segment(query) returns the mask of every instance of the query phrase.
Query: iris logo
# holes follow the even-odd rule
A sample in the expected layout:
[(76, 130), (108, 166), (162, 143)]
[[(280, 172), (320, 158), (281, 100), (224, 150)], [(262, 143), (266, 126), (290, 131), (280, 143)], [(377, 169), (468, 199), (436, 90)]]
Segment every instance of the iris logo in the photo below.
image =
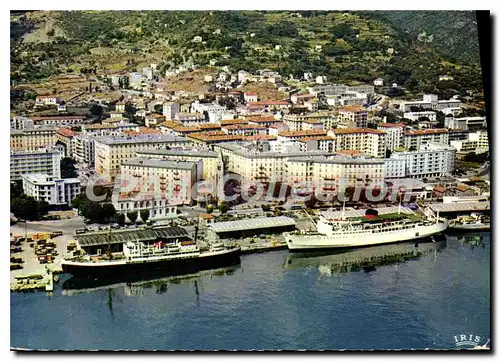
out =
[(489, 341), (484, 345), (480, 346), (478, 346), (481, 341), (481, 337), (476, 335), (471, 334), (465, 335), (467, 334), (459, 334), (461, 335), (457, 335), (453, 336), (455, 343), (457, 347), (479, 348), (484, 348), (488, 345)]

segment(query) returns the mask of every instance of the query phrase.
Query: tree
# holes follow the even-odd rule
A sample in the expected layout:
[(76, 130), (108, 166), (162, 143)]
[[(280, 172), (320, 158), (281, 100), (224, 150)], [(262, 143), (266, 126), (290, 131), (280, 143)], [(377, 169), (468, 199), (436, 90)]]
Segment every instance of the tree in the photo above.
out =
[(76, 168), (75, 166), (76, 162), (73, 158), (67, 157), (66, 157), (61, 160), (60, 164), (61, 172), (61, 178), (65, 179), (66, 178), (76, 178), (77, 176)]
[(133, 223), (137, 220), (138, 216), (138, 213), (134, 211), (135, 212), (129, 212), (128, 211), (127, 216), (132, 223)]
[(154, 109), (155, 113), (162, 114), (163, 112), (163, 105), (161, 104), (156, 104), (154, 107)]
[(49, 208), (49, 204), (45, 201), (38, 201), (32, 197), (23, 194), (15, 198), (11, 199), (10, 209), (16, 218), (24, 220), (35, 220), (40, 218), (48, 213)]
[(97, 116), (101, 116), (103, 113), (103, 109), (100, 105), (96, 104), (92, 104), (89, 109), (89, 111), (92, 115)]
[(149, 218), (149, 214), (151, 213), (147, 210), (141, 210), (140, 213), (141, 217), (144, 222), (148, 220)]
[(221, 213), (221, 214), (225, 214), (228, 211), (229, 207), (227, 203), (228, 202), (220, 202), (218, 206), (218, 208)]
[(103, 203), (101, 207), (101, 216), (104, 220), (108, 221), (114, 218), (116, 214), (116, 212), (115, 208), (112, 203)]

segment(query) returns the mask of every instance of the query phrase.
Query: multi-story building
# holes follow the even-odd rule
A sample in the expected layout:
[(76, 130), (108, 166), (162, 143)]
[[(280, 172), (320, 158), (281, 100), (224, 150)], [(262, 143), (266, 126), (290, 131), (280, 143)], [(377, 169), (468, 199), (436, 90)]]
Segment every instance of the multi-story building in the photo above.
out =
[(404, 130), (406, 126), (404, 123), (378, 123), (377, 129), (381, 130), (386, 132), (386, 136), (385, 140), (386, 144), (386, 149), (392, 151), (396, 148), (403, 147), (403, 142)]
[(229, 135), (237, 135), (250, 136), (258, 134), (267, 134), (267, 128), (263, 126), (251, 124), (237, 124), (233, 125), (221, 126), (221, 131)]
[(314, 86), (307, 89), (309, 92), (316, 95), (321, 93), (328, 97), (329, 96), (339, 96), (345, 94), (349, 92), (363, 93), (369, 95), (374, 95), (374, 85), (364, 84), (354, 86), (350, 86), (342, 84), (318, 84)]
[(310, 130), (316, 130), (331, 129), (326, 127), (325, 126), (325, 122), (333, 117), (327, 114), (320, 114), (300, 115), (288, 114), (283, 117), (283, 122), (287, 125), (289, 130), (293, 131)]
[(50, 175), (44, 174), (28, 174), (22, 176), (23, 187), (23, 191), (26, 195), (31, 196), (40, 201), (45, 201), (49, 203), (49, 205), (62, 206), (71, 206), (72, 202), (81, 192), (80, 180), (73, 178), (60, 179)]
[(51, 115), (49, 116), (34, 116), (30, 118), (33, 122), (35, 126), (71, 126), (84, 124), (86, 121), (86, 116), (55, 115)]
[(412, 149), (419, 150), (422, 145), (428, 143), (435, 143), (445, 145), (449, 145), (449, 135), (447, 129), (438, 128), (438, 129), (412, 130), (406, 130), (404, 137), (404, 147), (408, 149)]
[(206, 122), (205, 116), (201, 113), (196, 113), (180, 112), (175, 115), (174, 119), (178, 122), (185, 126), (192, 126), (200, 124)]
[[(128, 183), (125, 189), (131, 196), (136, 197), (141, 195), (148, 196), (155, 196), (155, 198), (166, 199), (169, 204), (192, 204), (192, 190), (195, 183), (199, 181), (198, 170), (201, 167), (202, 161), (192, 162), (184, 162), (176, 160), (170, 160), (158, 158), (149, 158), (141, 157), (139, 158), (132, 158), (122, 162), (119, 175), (122, 183), (125, 179)], [(124, 193), (120, 188), (120, 193)]]
[(95, 136), (80, 134), (74, 137), (74, 149), (73, 158), (79, 163), (89, 168), (94, 166), (95, 160), (95, 142), (94, 144)]
[(484, 153), (489, 151), (489, 145), (488, 132), (484, 130), (468, 133), (468, 138), (465, 140), (456, 140), (450, 141), (450, 145), (456, 149), (460, 153), (467, 153), (471, 152), (480, 153)]
[[(258, 143), (250, 142), (230, 142), (232, 143), (217, 144), (214, 149), (222, 155), (222, 165), (225, 172), (235, 173), (241, 176), (243, 182), (269, 182), (274, 181), (279, 182), (287, 179), (287, 162), (292, 158), (305, 156), (304, 152), (275, 152), (271, 151), (270, 143), (264, 142)], [(312, 151), (308, 154), (327, 155), (330, 153), (317, 151)]]
[(42, 148), (50, 147), (54, 146), (57, 140), (56, 138), (57, 128), (51, 127), (41, 127), (39, 128), (28, 129), (18, 130), (11, 130), (10, 137), (10, 150), (15, 152), (24, 150), (29, 151), (35, 150)]
[(155, 126), (160, 124), (165, 121), (165, 117), (166, 116), (154, 113), (145, 116), (145, 126), (148, 127)]
[(335, 147), (334, 141), (332, 137), (327, 135), (325, 136), (298, 139), (297, 142), (299, 146), (299, 150), (302, 152), (308, 152), (313, 150), (317, 150), (330, 153), (334, 151)]
[(429, 121), (434, 122), (436, 121), (436, 113), (433, 111), (423, 111), (419, 112), (405, 112), (403, 116), (404, 118), (409, 119), (413, 121), (417, 121), (421, 118), (427, 118)]
[(199, 113), (203, 114), (206, 112), (208, 116), (208, 120), (211, 122), (218, 122), (224, 119), (231, 119), (234, 115), (228, 111), (226, 107), (227, 106), (223, 106), (211, 103), (201, 103), (198, 101), (196, 101), (191, 104), (191, 113)]
[(362, 107), (352, 106), (339, 109), (338, 114), (339, 123), (338, 128), (366, 128), (368, 124), (368, 113), (366, 109)]
[(332, 155), (327, 156), (307, 156), (288, 159), (288, 182), (292, 184), (301, 183), (308, 183), (313, 186), (316, 195), (326, 195), (330, 193), (335, 194), (344, 187), (353, 186), (360, 183), (365, 184), (382, 184), (385, 172), (385, 165), (384, 160), (373, 158)]
[(175, 116), (179, 111), (179, 104), (175, 102), (165, 102), (163, 105), (163, 115), (165, 116), (165, 120), (170, 121), (168, 120), (173, 120)]
[(327, 133), (334, 138), (335, 144), (335, 151), (345, 151), (347, 150), (352, 151), (357, 150), (367, 155), (381, 158), (385, 157), (386, 145), (386, 132), (378, 129), (362, 128), (349, 128), (345, 129), (337, 129), (331, 130)]
[(133, 123), (119, 122), (114, 124), (98, 124), (82, 125), (82, 134), (91, 135), (95, 135), (104, 136), (108, 135), (112, 136), (115, 135), (119, 135), (126, 131), (132, 131), (139, 132), (139, 125)]
[(138, 72), (131, 72), (129, 76), (129, 85), (132, 86), (132, 87), (141, 85), (142, 79), (142, 74)]
[(16, 116), (12, 118), (11, 119), (11, 123), (10, 121), (11, 129), (21, 130), (27, 128), (34, 128), (34, 122), (30, 119), (26, 117), (20, 116)]
[(159, 135), (141, 134), (133, 137), (129, 136), (107, 136), (95, 138), (95, 166), (96, 172), (111, 181), (114, 181), (121, 163), (131, 158), (135, 157), (136, 151), (144, 149), (167, 149), (167, 147), (185, 147), (192, 143), (185, 138), (182, 138), (169, 135)]
[(55, 95), (45, 95), (43, 96), (37, 96), (35, 100), (35, 106), (52, 105), (57, 105), (60, 101), (60, 99)]
[(253, 102), (257, 102), (258, 100), (258, 94), (254, 92), (245, 92), (244, 95), (244, 99), (246, 103)]
[(438, 100), (438, 96), (433, 94), (427, 94), (423, 96), (423, 100), (419, 101), (408, 101), (400, 103), (400, 109), (404, 112), (411, 112), (411, 107), (417, 107), (425, 109), (438, 110), (442, 110), (448, 108), (455, 108), (460, 107), (461, 103), (460, 100), (456, 99), (442, 100)]
[(61, 177), (60, 163), (62, 156), (60, 152), (53, 148), (48, 150), (48, 148), (35, 151), (29, 151), (11, 152), (10, 157), (10, 181), (16, 181), (21, 180), (23, 175), (35, 173), (41, 173), (53, 176), (57, 178)]
[(158, 158), (175, 161), (190, 162), (195, 162), (202, 161), (202, 169), (198, 172), (198, 176), (205, 180), (212, 180), (216, 178), (219, 161), (217, 153), (212, 151), (200, 151), (188, 149), (153, 150), (140, 150), (136, 152), (137, 157), (144, 158)]
[(451, 175), (455, 168), (456, 150), (455, 148), (447, 145), (430, 143), (422, 144), (418, 151), (394, 151), (390, 158), (404, 160), (405, 162), (405, 177), (410, 178), (416, 178), (420, 179), (425, 178), (439, 177), (449, 175)]
[(287, 131), (283, 131), (279, 133), (278, 134), (278, 138), (277, 136), (278, 141), (285, 141), (296, 140), (304, 138), (324, 137), (328, 133), (324, 130), (318, 129), (314, 129), (313, 130), (309, 130)]
[(462, 117), (458, 118), (446, 116), (444, 124), (447, 129), (458, 130), (472, 130), (477, 129), (486, 128), (486, 117)]
[(385, 166), (385, 171), (384, 178), (389, 179), (406, 178), (406, 160), (403, 156), (402, 158), (384, 158)]
[(63, 150), (64, 148), (64, 154), (62, 154), (66, 157), (73, 157), (75, 148), (74, 138), (75, 138), (76, 133), (70, 129), (66, 128), (59, 128), (56, 134), (56, 142), (58, 145), (62, 145)]

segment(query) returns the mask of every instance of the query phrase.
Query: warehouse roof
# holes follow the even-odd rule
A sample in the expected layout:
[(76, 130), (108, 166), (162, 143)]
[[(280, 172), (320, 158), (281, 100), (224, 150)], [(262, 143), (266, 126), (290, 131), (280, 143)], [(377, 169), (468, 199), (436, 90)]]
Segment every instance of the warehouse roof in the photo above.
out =
[(490, 209), (490, 202), (488, 201), (486, 202), (472, 202), (450, 203), (439, 203), (430, 205), (430, 209), (435, 212), (439, 211), (440, 212), (450, 212), (473, 211), (479, 211), (486, 210)]
[(184, 228), (178, 227), (167, 227), (163, 228), (152, 228), (132, 229), (120, 230), (109, 232), (110, 231), (98, 232), (90, 232), (86, 234), (75, 235), (74, 238), (81, 246), (92, 246), (123, 243), (130, 241), (153, 241), (159, 238), (172, 239), (189, 237), (187, 232)]
[(228, 232), (249, 230), (271, 228), (287, 226), (295, 226), (295, 220), (291, 218), (284, 216), (279, 216), (277, 217), (264, 217), (251, 219), (247, 219), (236, 221), (220, 222), (214, 223), (209, 225), (210, 228), (217, 233), (221, 233)]

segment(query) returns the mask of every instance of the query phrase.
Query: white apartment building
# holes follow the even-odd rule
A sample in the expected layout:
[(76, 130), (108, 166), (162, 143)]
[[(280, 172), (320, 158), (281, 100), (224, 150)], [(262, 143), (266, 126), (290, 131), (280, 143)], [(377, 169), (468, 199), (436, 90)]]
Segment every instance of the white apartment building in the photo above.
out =
[(486, 128), (487, 124), (486, 121), (486, 117), (482, 117), (478, 116), (479, 117), (462, 117), (458, 118), (452, 117), (445, 117), (445, 122), (444, 124), (446, 128), (454, 130), (468, 130), (472, 128), (474, 129), (481, 128)]
[(438, 129), (412, 130), (407, 130), (404, 135), (404, 147), (408, 149), (413, 148), (419, 150), (422, 145), (428, 143), (433, 143), (445, 145), (449, 145), (449, 134), (447, 129), (438, 128)]
[(135, 136), (107, 136), (95, 138), (95, 168), (96, 172), (111, 181), (113, 182), (122, 162), (134, 157), (138, 150), (149, 149), (167, 149), (167, 147), (177, 147), (182, 148), (193, 144), (185, 138), (176, 137), (171, 135), (158, 135), (142, 134)]
[(229, 119), (233, 119), (234, 115), (232, 112), (228, 112), (227, 107), (211, 103), (201, 103), (198, 101), (196, 101), (191, 104), (191, 113), (199, 113), (204, 114), (206, 111), (208, 115), (208, 120), (211, 122), (218, 122), (222, 120)]
[(368, 124), (368, 113), (365, 108), (352, 106), (353, 107), (347, 107), (339, 109), (338, 114), (339, 128), (366, 128)]
[(139, 158), (132, 158), (123, 162), (120, 169), (120, 178), (123, 185), (124, 179), (134, 183), (127, 186), (124, 191), (120, 190), (121, 196), (131, 196), (134, 198), (138, 196), (153, 196), (159, 199), (166, 199), (168, 203), (173, 205), (186, 204), (191, 204), (193, 200), (192, 189), (196, 182), (200, 180), (198, 176), (198, 168), (202, 161), (194, 162), (186, 162), (155, 158), (149, 158), (141, 157)]
[(386, 149), (392, 151), (396, 148), (403, 147), (403, 142), (404, 130), (406, 126), (404, 123), (379, 123), (377, 129), (381, 130), (386, 132), (385, 143), (386, 141)]
[(165, 102), (163, 105), (163, 115), (165, 116), (165, 120), (173, 120), (175, 116), (179, 111), (179, 104), (175, 102)]
[(385, 176), (384, 174), (385, 179), (393, 179), (402, 178), (406, 177), (406, 160), (403, 156), (403, 158), (394, 158), (390, 157), (392, 158), (386, 158), (384, 159), (385, 165)]
[(11, 130), (10, 135), (10, 150), (15, 152), (24, 150), (29, 151), (38, 150), (36, 149), (50, 147), (54, 146), (57, 140), (56, 138), (57, 128), (51, 127), (41, 127), (39, 128), (28, 129), (18, 130)]
[(405, 112), (403, 116), (404, 118), (409, 119), (413, 121), (417, 121), (421, 118), (424, 117), (429, 119), (429, 121), (434, 122), (436, 121), (436, 113), (433, 111), (423, 111), (421, 112)]
[(35, 100), (35, 106), (50, 105), (57, 105), (60, 101), (60, 100), (57, 96), (53, 95), (47, 95), (43, 96), (37, 96)]
[(81, 190), (80, 180), (74, 178), (60, 179), (50, 175), (44, 174), (28, 174), (22, 176), (23, 186), (23, 190), (26, 195), (31, 196), (40, 201), (45, 201), (52, 205), (64, 205), (71, 206), (71, 203), (75, 197), (79, 195)]
[(34, 128), (34, 122), (30, 119), (26, 117), (20, 116), (16, 116), (12, 118), (11, 117), (10, 124), (11, 129), (21, 130), (27, 128)]
[(450, 141), (450, 145), (456, 149), (460, 153), (467, 153), (471, 152), (480, 153), (484, 153), (489, 151), (489, 145), (488, 132), (484, 130), (482, 130), (467, 134), (469, 135), (467, 140), (454, 140)]
[(132, 212), (137, 212), (139, 216), (141, 211), (148, 211), (149, 215), (148, 219), (154, 220), (158, 220), (172, 218), (177, 218), (177, 205), (173, 205), (166, 199), (157, 198), (153, 196), (144, 195), (144, 196), (139, 195), (135, 197), (127, 197), (117, 196), (112, 199), (112, 203), (116, 210), (117, 214), (125, 214)]
[(337, 129), (331, 130), (327, 133), (334, 138), (335, 144), (335, 151), (359, 151), (367, 155), (381, 158), (385, 158), (386, 144), (386, 132), (382, 130), (366, 128), (350, 128), (348, 129)]
[(244, 95), (244, 99), (246, 103), (253, 102), (257, 102), (258, 100), (258, 94), (254, 92), (245, 92)]
[(129, 74), (129, 85), (133, 87), (136, 86), (141, 85), (142, 79), (142, 74), (138, 72), (133, 72)]
[(419, 101), (408, 101), (400, 103), (400, 109), (404, 112), (411, 112), (411, 107), (420, 107), (425, 109), (438, 110), (443, 110), (447, 108), (455, 108), (460, 107), (461, 103), (460, 100), (456, 99), (442, 100), (438, 100), (438, 96), (433, 94), (427, 94), (423, 96), (423, 100)]
[(94, 144), (95, 136), (80, 134), (74, 137), (74, 146), (75, 144), (73, 156), (76, 161), (81, 164), (89, 168), (94, 166), (95, 158), (95, 142)]
[(174, 149), (168, 150), (164, 149), (158, 150), (153, 149), (151, 150), (140, 150), (135, 153), (138, 158), (159, 158), (167, 160), (187, 162), (197, 162), (201, 159), (201, 169), (198, 169), (198, 175), (205, 180), (212, 180), (216, 179), (219, 162), (217, 153), (212, 151), (198, 151), (194, 149)]
[(348, 91), (360, 93), (364, 93), (368, 95), (374, 95), (374, 85), (363, 84), (355, 86), (350, 86), (342, 84), (316, 84), (315, 86), (308, 88), (309, 93), (317, 95), (317, 94), (322, 93), (326, 96), (339, 96), (348, 92)]
[(61, 174), (60, 163), (62, 156), (60, 152), (55, 149), (39, 149), (41, 150), (33, 151), (11, 152), (10, 157), (10, 181), (16, 181), (21, 180), (23, 175), (35, 173), (41, 173), (60, 178)]
[(405, 162), (405, 177), (410, 178), (418, 178), (416, 179), (439, 177), (447, 175), (451, 175), (455, 168), (456, 152), (456, 148), (446, 145), (430, 143), (421, 144), (420, 150), (416, 151), (405, 151), (401, 152), (395, 151), (390, 158), (404, 160)]

